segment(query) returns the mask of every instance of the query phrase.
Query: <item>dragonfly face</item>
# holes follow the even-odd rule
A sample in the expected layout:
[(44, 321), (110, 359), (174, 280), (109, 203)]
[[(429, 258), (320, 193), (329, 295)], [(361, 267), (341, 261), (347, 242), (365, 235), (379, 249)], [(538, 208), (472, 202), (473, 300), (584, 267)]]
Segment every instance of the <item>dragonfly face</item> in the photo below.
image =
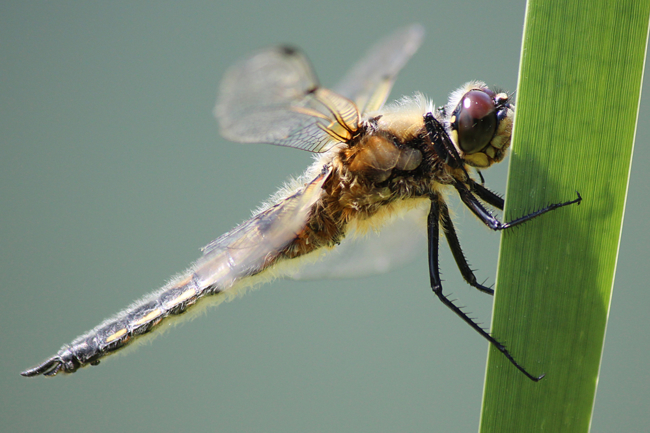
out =
[[(363, 252), (349, 239), (370, 229), (401, 230), (394, 216), (399, 214), (407, 220), (426, 219), (431, 287), (440, 300), (504, 353), (513, 364), (533, 380), (539, 379), (521, 368), (502, 345), (483, 330), (443, 295), (438, 269), (438, 239), (441, 225), (463, 277), (472, 286), (491, 295), (492, 290), (478, 283), (463, 254), (442, 193), (444, 189), (455, 188), (464, 204), (493, 230), (501, 230), (524, 222), (548, 211), (580, 200), (553, 205), (509, 223), (500, 222), (484, 207), (483, 202), (502, 210), (504, 200), (475, 180), (472, 168), (486, 168), (502, 160), (509, 146), (515, 110), (507, 94), (494, 92), (481, 82), (469, 82), (454, 93), (445, 107), (437, 110), (421, 94), (384, 107), (397, 74), (418, 48), (425, 32), (419, 25), (414, 25), (396, 32), (374, 46), (332, 91), (321, 87), (305, 56), (294, 48), (276, 47), (262, 50), (236, 64), (224, 75), (215, 111), (224, 137), (243, 143), (268, 143), (315, 152), (316, 161), (304, 174), (279, 192), (254, 217), (203, 247), (203, 255), (183, 275), (81, 336), (40, 365), (21, 374), (29, 376), (71, 373), (86, 365), (97, 365), (100, 360), (193, 309), (194, 304), (226, 300), (227, 295), (274, 275), (301, 275), (290, 269), (321, 254), (325, 259), (309, 267), (315, 276), (319, 267), (328, 275), (337, 274), (340, 264), (328, 259), (336, 253), (347, 254), (360, 274), (381, 270), (402, 259), (405, 248), (400, 246), (385, 253), (374, 247)], [(429, 207), (428, 217), (421, 213), (424, 206)], [(393, 236), (406, 244), (404, 236)]]

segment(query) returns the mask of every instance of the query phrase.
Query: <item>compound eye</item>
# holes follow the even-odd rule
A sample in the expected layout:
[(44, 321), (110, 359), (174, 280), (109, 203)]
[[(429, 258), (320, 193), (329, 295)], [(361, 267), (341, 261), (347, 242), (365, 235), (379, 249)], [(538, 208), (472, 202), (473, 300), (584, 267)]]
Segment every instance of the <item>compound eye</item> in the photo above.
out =
[(485, 92), (481, 90), (471, 90), (465, 94), (455, 111), (456, 120), (453, 125), (457, 131), (459, 146), (466, 154), (470, 154), (478, 152), (485, 148), (489, 143), (494, 135), (497, 125), (497, 118), (495, 105), (493, 99)]

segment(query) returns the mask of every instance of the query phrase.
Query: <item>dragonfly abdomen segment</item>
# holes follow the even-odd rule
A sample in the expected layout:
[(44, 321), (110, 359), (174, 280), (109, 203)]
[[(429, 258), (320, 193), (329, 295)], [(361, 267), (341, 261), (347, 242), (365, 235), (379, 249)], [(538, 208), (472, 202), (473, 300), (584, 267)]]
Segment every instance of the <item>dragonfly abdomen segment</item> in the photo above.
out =
[(151, 331), (166, 319), (184, 313), (201, 298), (206, 295), (220, 293), (213, 287), (202, 288), (197, 284), (197, 276), (193, 273), (187, 276), (179, 278), (158, 291), (135, 303), (112, 318), (107, 320), (89, 332), (79, 337), (71, 343), (62, 347), (56, 355), (38, 366), (26, 371), (20, 374), (28, 377), (37, 375), (54, 376), (60, 372), (71, 373), (84, 366), (99, 364), (100, 359), (122, 348), (136, 340), (140, 336)]
[(296, 237), (305, 226), (311, 208), (321, 196), (322, 186), (329, 173), (329, 167), (323, 167), (313, 179), (277, 204), (268, 208), (211, 243), (204, 250), (204, 255), (184, 274), (173, 280), (161, 289), (145, 297), (62, 348), (57, 354), (41, 364), (20, 374), (29, 377), (40, 375), (53, 376), (60, 372), (71, 373), (86, 365), (97, 365), (100, 359), (128, 345), (144, 334), (171, 322), (173, 317), (182, 314), (203, 298), (210, 297), (217, 301), (226, 299), (220, 296), (209, 296), (232, 291), (238, 287), (247, 287), (243, 280), (257, 275), (278, 261), (282, 252)]

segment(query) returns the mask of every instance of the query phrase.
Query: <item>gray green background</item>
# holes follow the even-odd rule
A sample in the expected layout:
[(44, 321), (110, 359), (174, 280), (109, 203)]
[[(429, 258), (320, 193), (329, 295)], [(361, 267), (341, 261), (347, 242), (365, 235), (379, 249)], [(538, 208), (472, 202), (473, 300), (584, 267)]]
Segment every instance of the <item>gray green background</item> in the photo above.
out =
[[(424, 45), (400, 75), (391, 98), (419, 90), (442, 104), (451, 90), (472, 78), (515, 91), (525, 5), (523, 1), (471, 2), (257, 2), (224, 0), (217, 2), (42, 2), (3, 2), (0, 6), (0, 288), (0, 430), (9, 432), (74, 431), (372, 432), (477, 431), (487, 344), (434, 298), (429, 288), (425, 254), (403, 270), (372, 278), (311, 282), (277, 281), (180, 326), (139, 349), (68, 377), (24, 379), (18, 373), (55, 353), (59, 347), (167, 280), (199, 256), (199, 248), (243, 220), (290, 175), (299, 173), (311, 161), (308, 153), (274, 146), (231, 144), (220, 138), (211, 114), (218, 82), (226, 67), (252, 49), (286, 41), (302, 47), (311, 58), (323, 85), (333, 85), (367, 47), (395, 27), (421, 21), (429, 31)], [(646, 431), (650, 401), (648, 310), (650, 306), (650, 279), (647, 181), (650, 173), (649, 95), (643, 97), (617, 274), (592, 431)], [(461, 242), (479, 277), (494, 281), (499, 239), (455, 203)], [(492, 299), (472, 291), (461, 279), (445, 246), (442, 265), (446, 289), (488, 324)], [(504, 191), (507, 162), (485, 172), (489, 187)]]

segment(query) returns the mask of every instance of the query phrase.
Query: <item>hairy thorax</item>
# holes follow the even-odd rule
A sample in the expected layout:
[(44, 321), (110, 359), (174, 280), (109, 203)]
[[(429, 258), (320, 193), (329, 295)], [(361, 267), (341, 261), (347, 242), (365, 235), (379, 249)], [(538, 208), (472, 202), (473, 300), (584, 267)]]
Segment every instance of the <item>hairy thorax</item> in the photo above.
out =
[(324, 183), (322, 196), (314, 205), (307, 226), (285, 250), (283, 255), (288, 258), (297, 257), (322, 247), (332, 247), (343, 239), (351, 222), (358, 226), (379, 216), (388, 215), (405, 206), (409, 207), (410, 202), (428, 198), (431, 192), (436, 192), (462, 174), (462, 169), (454, 169), (441, 160), (434, 151), (420, 112), (412, 114), (390, 113), (368, 119), (359, 134), (348, 145), (337, 149), (330, 161), (331, 167), (329, 175)]

